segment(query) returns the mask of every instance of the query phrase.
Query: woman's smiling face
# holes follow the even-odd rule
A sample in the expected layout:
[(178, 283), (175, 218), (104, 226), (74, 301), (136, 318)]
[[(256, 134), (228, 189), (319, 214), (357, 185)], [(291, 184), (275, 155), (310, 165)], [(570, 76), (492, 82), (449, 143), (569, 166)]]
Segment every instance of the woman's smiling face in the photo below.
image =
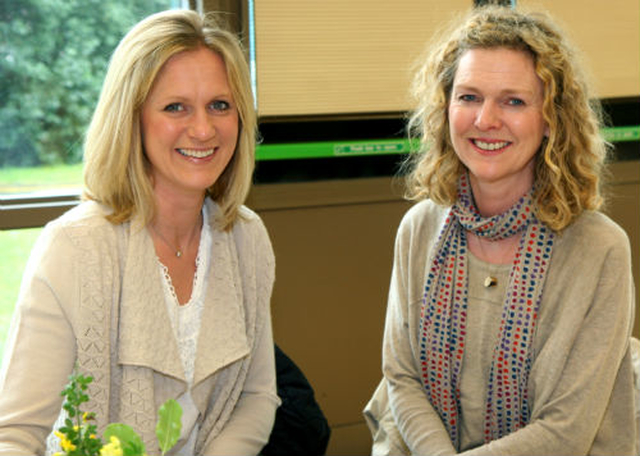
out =
[(535, 162), (534, 158), (548, 129), (542, 111), (544, 96), (543, 84), (535, 72), (533, 58), (525, 52), (504, 48), (478, 49), (467, 50), (460, 59), (454, 79), (448, 110), (450, 135), (456, 154), (469, 171), (474, 192), (488, 185), (505, 190), (516, 197), (524, 194), (533, 184)]
[(238, 112), (227, 77), (225, 63), (219, 55), (204, 47), (196, 50), (178, 53), (169, 59), (159, 72), (149, 94), (142, 107), (141, 121), (144, 149), (151, 166), (151, 175), (155, 191), (203, 195), (206, 189), (215, 183), (230, 161), (237, 144), (239, 128)]

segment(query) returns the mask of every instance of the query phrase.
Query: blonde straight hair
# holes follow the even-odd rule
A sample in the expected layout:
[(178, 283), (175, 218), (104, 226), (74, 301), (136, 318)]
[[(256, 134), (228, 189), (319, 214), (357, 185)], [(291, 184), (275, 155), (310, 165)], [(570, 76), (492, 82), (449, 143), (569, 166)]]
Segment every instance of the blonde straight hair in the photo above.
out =
[(186, 10), (170, 10), (149, 16), (131, 29), (122, 40), (112, 55), (99, 100), (86, 135), (84, 150), (84, 185), (83, 198), (100, 202), (112, 209), (107, 219), (116, 225), (134, 219), (145, 225), (154, 218), (155, 210), (152, 184), (149, 175), (149, 163), (142, 146), (140, 118), (142, 106), (161, 68), (170, 57), (179, 53), (205, 47), (220, 55), (225, 64), (228, 79), (239, 116), (239, 136), (235, 152), (229, 164), (207, 193), (222, 208), (218, 223), (221, 229), (229, 230), (235, 221), (250, 189), (255, 160), (256, 116), (248, 66), (244, 52), (236, 36), (218, 26), (214, 17)]

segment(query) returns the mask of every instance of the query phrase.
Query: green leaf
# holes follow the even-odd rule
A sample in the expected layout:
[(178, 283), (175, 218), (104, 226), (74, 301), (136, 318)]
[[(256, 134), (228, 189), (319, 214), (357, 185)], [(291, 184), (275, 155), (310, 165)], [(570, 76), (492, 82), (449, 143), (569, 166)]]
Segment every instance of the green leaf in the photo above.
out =
[(156, 428), (156, 437), (157, 435), (159, 445), (163, 455), (173, 447), (180, 437), (182, 409), (176, 400), (172, 399), (168, 399), (160, 408), (158, 412), (158, 420)]
[(104, 434), (104, 440), (108, 443), (112, 435), (116, 437), (120, 440), (120, 445), (123, 451), (123, 456), (140, 456), (145, 454), (145, 447), (143, 442), (139, 435), (128, 425), (119, 423), (111, 423), (106, 428)]

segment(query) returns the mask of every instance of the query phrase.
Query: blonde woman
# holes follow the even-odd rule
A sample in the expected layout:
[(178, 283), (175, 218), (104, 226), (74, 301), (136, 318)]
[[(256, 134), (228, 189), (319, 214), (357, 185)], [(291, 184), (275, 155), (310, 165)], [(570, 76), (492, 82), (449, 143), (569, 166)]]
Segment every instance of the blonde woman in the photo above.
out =
[(607, 147), (599, 132), (600, 118), (573, 51), (558, 28), (545, 15), (524, 13), (505, 7), (477, 8), (437, 45), (431, 48), (416, 76), (414, 90), (418, 105), (409, 125), (424, 146), (408, 177), (410, 197), (419, 201), (404, 217), (397, 235), (383, 346), (383, 382), (366, 410), (374, 431), (374, 454), (465, 455), (533, 455), (634, 454), (633, 374), (629, 346), (633, 317), (633, 294), (629, 242), (624, 232), (601, 212), (600, 178)]
[(140, 22), (125, 36), (112, 56), (103, 89), (86, 137), (84, 202), (45, 227), (29, 261), (12, 325), (0, 379), (0, 455), (41, 454), (62, 406), (60, 393), (74, 367), (93, 377), (89, 410), (95, 412), (100, 432), (108, 422), (125, 422), (141, 434), (149, 454), (159, 454), (155, 432), (157, 408), (169, 398), (177, 399), (183, 408), (182, 433), (173, 455), (258, 454), (268, 440), (278, 404), (269, 302), (274, 278), (274, 257), (267, 233), (259, 217), (243, 205), (250, 185), (253, 168), (256, 121), (247, 65), (238, 40), (209, 19), (186, 10), (159, 13)]

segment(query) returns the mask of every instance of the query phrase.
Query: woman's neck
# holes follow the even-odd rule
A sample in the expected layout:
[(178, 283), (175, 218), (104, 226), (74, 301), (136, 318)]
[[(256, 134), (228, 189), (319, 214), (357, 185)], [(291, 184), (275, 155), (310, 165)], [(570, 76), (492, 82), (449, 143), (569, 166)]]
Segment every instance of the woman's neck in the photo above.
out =
[[(483, 217), (491, 217), (508, 211), (524, 195), (528, 192), (533, 183), (533, 174), (530, 178), (508, 179), (497, 182), (481, 182), (470, 174), (470, 182), (476, 208)], [(492, 240), (480, 237), (471, 232), (467, 232), (470, 251), (478, 258), (485, 262), (497, 264), (510, 264), (515, 259), (522, 233), (504, 239)]]
[(517, 234), (508, 238), (494, 241), (482, 238), (471, 232), (467, 232), (468, 246), (470, 251), (479, 259), (485, 262), (495, 264), (512, 264), (515, 258), (522, 234)]
[(506, 211), (510, 208), (531, 188), (532, 182), (525, 181), (513, 183), (514, 182), (498, 183), (484, 183), (480, 182), (471, 175), (470, 180), (475, 205), (480, 214), (484, 217), (491, 217), (502, 213)]
[(204, 203), (204, 195), (181, 195), (173, 193), (167, 194), (155, 192), (155, 216), (151, 223), (152, 228), (166, 238), (178, 245), (182, 245), (191, 240), (194, 235), (198, 233), (202, 225), (202, 206)]

